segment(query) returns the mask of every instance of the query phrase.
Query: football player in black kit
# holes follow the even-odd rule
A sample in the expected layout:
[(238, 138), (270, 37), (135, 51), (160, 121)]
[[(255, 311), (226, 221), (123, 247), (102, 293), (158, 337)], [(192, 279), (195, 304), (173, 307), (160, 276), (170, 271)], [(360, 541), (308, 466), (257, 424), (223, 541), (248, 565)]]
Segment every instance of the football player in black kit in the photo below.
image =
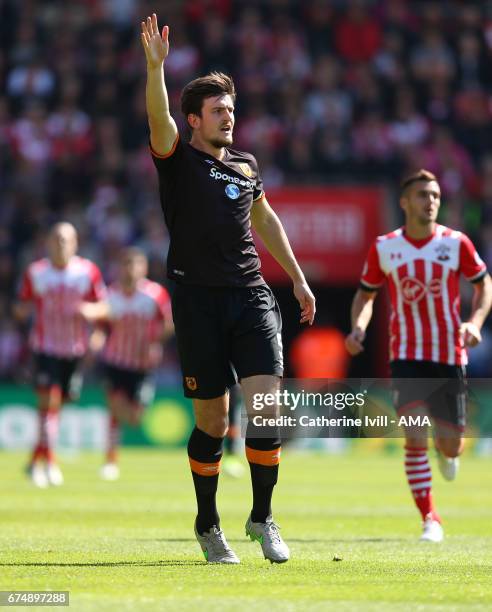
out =
[[(213, 563), (240, 563), (221, 530), (216, 505), (216, 496), (224, 436), (227, 432), (228, 388), (239, 379), (248, 413), (255, 394), (274, 393), (279, 387), (283, 369), (280, 313), (275, 298), (263, 278), (251, 231), (251, 225), (293, 282), (293, 292), (301, 307), (301, 322), (312, 324), (315, 313), (315, 299), (293, 254), (280, 221), (267, 202), (255, 158), (250, 154), (230, 149), (233, 140), (235, 92), (232, 79), (223, 73), (213, 73), (190, 82), (181, 94), (181, 108), (191, 132), (190, 142), (184, 143), (170, 113), (164, 77), (165, 62), (169, 51), (169, 26), (160, 31), (154, 14), (141, 24), (141, 38), (147, 61), (146, 105), (150, 130), (151, 153), (158, 172), (161, 202), (170, 237), (167, 269), (169, 278), (176, 282), (172, 305), (185, 396), (192, 398), (196, 425), (189, 440), (188, 452), (198, 506), (195, 533), (207, 561)], [(250, 465), (254, 505), (246, 524), (246, 535), (260, 542), (265, 558), (278, 563), (288, 561), (289, 551), (272, 519), (271, 500), (278, 473), (281, 441), (277, 429), (268, 437), (258, 437), (250, 422), (246, 434), (246, 454)]]

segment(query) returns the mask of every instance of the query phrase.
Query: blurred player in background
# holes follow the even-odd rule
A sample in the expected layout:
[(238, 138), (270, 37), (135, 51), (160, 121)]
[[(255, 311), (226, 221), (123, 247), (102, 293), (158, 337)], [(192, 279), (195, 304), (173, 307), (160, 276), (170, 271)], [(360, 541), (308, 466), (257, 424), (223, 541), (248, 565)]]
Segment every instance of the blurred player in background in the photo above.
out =
[(108, 440), (105, 463), (101, 470), (101, 477), (106, 480), (116, 480), (120, 473), (117, 458), (120, 424), (124, 422), (134, 426), (139, 425), (144, 408), (152, 401), (154, 394), (154, 385), (151, 372), (162, 360), (162, 344), (173, 332), (173, 327), (169, 294), (162, 286), (147, 279), (148, 263), (145, 254), (137, 248), (132, 247), (122, 250), (120, 262), (119, 279), (109, 287), (107, 301), (95, 304), (85, 303), (81, 305), (81, 312), (89, 321), (106, 323), (102, 337), (95, 339), (95, 350), (103, 345), (101, 354), (107, 385), (107, 400), (109, 411)]
[[(361, 279), (361, 285), (354, 298), (352, 306), (352, 331), (346, 339), (346, 346), (351, 355), (362, 352), (366, 329), (372, 316), (374, 299), (384, 280), (388, 280), (391, 304), (390, 335), (390, 368), (394, 384), (396, 408), (400, 415), (424, 416), (430, 414), (434, 421), (434, 437), (440, 471), (446, 480), (453, 480), (456, 475), (462, 450), (466, 416), (465, 367), (467, 360), (466, 346), (473, 347), (481, 341), (480, 330), (489, 312), (492, 300), (492, 284), (485, 266), (467, 235), (436, 223), (440, 205), (441, 191), (435, 176), (423, 169), (402, 182), (400, 204), (405, 214), (405, 226), (378, 238), (370, 248)], [(440, 542), (443, 538), (441, 520), (434, 506), (431, 489), (431, 468), (427, 457), (428, 432), (426, 427), (407, 427), (405, 431), (405, 470), (409, 486), (423, 520), (422, 541)], [(471, 314), (467, 322), (461, 322), (459, 313), (460, 305), (459, 280), (460, 274), (473, 284), (474, 292)]]
[(78, 244), (76, 231), (72, 224), (63, 222), (55, 225), (51, 230), (48, 240), (48, 257), (32, 263), (24, 275), (19, 294), (19, 300), (14, 307), (16, 318), (26, 321), (32, 314), (33, 319), (30, 337), (30, 346), (34, 354), (35, 370), (34, 377), (38, 400), (39, 436), (29, 466), (29, 474), (34, 484), (41, 488), (63, 484), (63, 475), (56, 461), (54, 449), (56, 441), (60, 409), (64, 400), (77, 398), (82, 380), (79, 367), (81, 359), (88, 350), (90, 329), (79, 311), (81, 301), (98, 301), (105, 297), (105, 289), (101, 274), (97, 266), (87, 259), (76, 256)]
[[(153, 160), (158, 172), (161, 202), (170, 237), (167, 275), (177, 282), (173, 297), (173, 312), (185, 395), (192, 398), (196, 425), (189, 440), (188, 451), (198, 508), (195, 524), (195, 535), (208, 563), (240, 563), (221, 530), (216, 497), (224, 437), (227, 431), (228, 389), (239, 377), (247, 408), (252, 406), (253, 394), (274, 392), (279, 387), (283, 369), (280, 312), (273, 294), (261, 275), (260, 264), (251, 233), (252, 226), (292, 280), (294, 293), (301, 307), (301, 322), (313, 322), (315, 311), (315, 301), (292, 251), (280, 221), (266, 200), (256, 160), (251, 154), (230, 149), (233, 142), (235, 89), (231, 78), (221, 73), (212, 73), (189, 83), (182, 92), (181, 107), (192, 135), (189, 144), (182, 140), (170, 112), (163, 66), (169, 51), (169, 27), (160, 31), (155, 13), (142, 24), (142, 42), (147, 62), (146, 102)], [(246, 534), (260, 543), (264, 556), (272, 562), (286, 562), (291, 554), (272, 518), (271, 501), (278, 474), (281, 442), (278, 430), (270, 432), (261, 439), (249, 422), (246, 440), (246, 452), (250, 467), (254, 505), (246, 524)]]
[(227, 434), (224, 440), (224, 456), (222, 462), (222, 472), (228, 476), (235, 478), (240, 478), (244, 473), (244, 467), (239, 456), (244, 450), (241, 435), (241, 418), (243, 410), (243, 400), (240, 385), (236, 384), (229, 389), (229, 403), (228, 426)]

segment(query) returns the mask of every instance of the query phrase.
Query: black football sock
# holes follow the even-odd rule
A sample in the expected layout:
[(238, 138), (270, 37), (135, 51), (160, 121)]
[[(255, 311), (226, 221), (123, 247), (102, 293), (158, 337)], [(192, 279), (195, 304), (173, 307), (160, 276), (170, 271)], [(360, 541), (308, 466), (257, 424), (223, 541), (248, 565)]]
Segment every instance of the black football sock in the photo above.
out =
[(188, 443), (188, 454), (196, 495), (198, 512), (196, 524), (198, 533), (202, 534), (210, 529), (213, 525), (220, 526), (220, 520), (216, 505), (216, 497), (222, 452), (223, 438), (215, 438), (194, 427)]
[(265, 522), (267, 518), (272, 512), (271, 507), (271, 503), (274, 486), (277, 482), (281, 448), (281, 441), (278, 432), (272, 432), (275, 437), (263, 438), (254, 437), (254, 429), (252, 423), (248, 423), (246, 442), (246, 455), (250, 466), (253, 496), (253, 505), (251, 515), (252, 522)]

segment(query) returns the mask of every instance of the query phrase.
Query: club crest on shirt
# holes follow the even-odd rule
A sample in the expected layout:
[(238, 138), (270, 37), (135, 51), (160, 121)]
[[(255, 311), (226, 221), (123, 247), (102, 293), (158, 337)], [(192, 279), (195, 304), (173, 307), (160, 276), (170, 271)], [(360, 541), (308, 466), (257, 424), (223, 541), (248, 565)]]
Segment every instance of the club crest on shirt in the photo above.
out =
[(241, 172), (249, 178), (251, 178), (253, 174), (251, 167), (246, 163), (241, 163), (239, 164), (238, 164), (241, 171)]
[(233, 200), (239, 198), (240, 194), (240, 190), (238, 186), (234, 184), (228, 184), (225, 189), (225, 192), (228, 197)]
[(197, 389), (197, 382), (195, 377), (185, 377), (185, 381), (186, 385), (189, 390), (194, 391)]
[(435, 251), (437, 254), (437, 259), (440, 261), (448, 261), (450, 258), (449, 254), (450, 250), (450, 247), (449, 247), (444, 244), (439, 244), (441, 245), (436, 246)]

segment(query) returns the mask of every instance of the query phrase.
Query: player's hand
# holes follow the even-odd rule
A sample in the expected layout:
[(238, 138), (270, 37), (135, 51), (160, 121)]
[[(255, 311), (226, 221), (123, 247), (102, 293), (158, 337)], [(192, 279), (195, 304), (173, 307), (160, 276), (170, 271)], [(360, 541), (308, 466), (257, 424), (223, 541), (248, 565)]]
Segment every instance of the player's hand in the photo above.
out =
[(91, 310), (92, 304), (87, 302), (80, 302), (77, 309), (78, 310), (78, 314), (82, 316), (86, 321), (90, 322), (91, 320)]
[(306, 282), (294, 283), (293, 290), (294, 294), (300, 305), (301, 309), (301, 317), (300, 322), (302, 323), (309, 322), (309, 325), (312, 325), (314, 320), (316, 309), (315, 302), (315, 298)]
[(465, 346), (473, 347), (480, 343), (482, 339), (481, 333), (478, 327), (474, 323), (470, 322), (463, 322), (460, 326), (459, 330), (460, 336)]
[(167, 25), (163, 27), (161, 35), (157, 23), (157, 17), (154, 12), (151, 17), (147, 17), (147, 20), (141, 22), (141, 30), (142, 28), (141, 39), (146, 56), (147, 64), (150, 68), (157, 68), (161, 66), (168, 54), (169, 50), (169, 28)]
[(80, 302), (77, 306), (76, 312), (84, 318), (88, 322), (92, 322), (96, 321), (100, 319), (106, 319), (110, 318), (111, 314), (111, 309), (108, 303), (103, 301), (97, 302)]
[(106, 335), (104, 331), (100, 329), (94, 329), (89, 338), (89, 342), (88, 349), (84, 356), (82, 360), (82, 367), (84, 370), (92, 368), (95, 365), (97, 357), (102, 350), (104, 346), (106, 339)]
[(96, 328), (91, 334), (89, 341), (89, 354), (95, 355), (101, 352), (105, 344), (106, 340), (106, 333), (102, 329)]
[(345, 339), (345, 346), (350, 355), (355, 356), (362, 352), (364, 350), (363, 343), (365, 339), (365, 332), (359, 328), (355, 328)]

